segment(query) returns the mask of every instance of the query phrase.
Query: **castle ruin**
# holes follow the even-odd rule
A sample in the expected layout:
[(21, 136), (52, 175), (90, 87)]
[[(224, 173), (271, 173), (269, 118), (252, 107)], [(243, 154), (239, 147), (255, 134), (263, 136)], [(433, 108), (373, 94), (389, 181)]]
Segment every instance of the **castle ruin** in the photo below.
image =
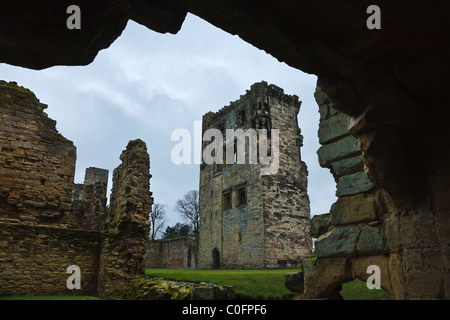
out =
[[(270, 174), (263, 174), (263, 170), (275, 164), (262, 164), (257, 156), (257, 163), (250, 163), (251, 154), (250, 147), (252, 137), (244, 134), (234, 138), (230, 145), (234, 153), (232, 161), (217, 161), (211, 164), (205, 162), (206, 153), (211, 151), (207, 142), (203, 142), (203, 160), (200, 170), (200, 189), (199, 193), (200, 215), (199, 267), (210, 268), (255, 267), (297, 267), (302, 259), (311, 253), (310, 222), (310, 209), (307, 191), (307, 172), (306, 165), (301, 159), (300, 150), (302, 139), (297, 121), (300, 104), (298, 97), (285, 94), (282, 89), (264, 82), (253, 84), (250, 90), (238, 100), (216, 113), (210, 112), (203, 116), (203, 138), (207, 129), (219, 129), (225, 138), (225, 129), (241, 129), (248, 134), (253, 128), (259, 137), (257, 142), (259, 157), (263, 154), (261, 147), (263, 143), (261, 133), (265, 133), (267, 145), (271, 146), (275, 137), (274, 132), (278, 130), (278, 138), (279, 155), (274, 148), (267, 150), (271, 156), (278, 157), (278, 167)], [(245, 146), (245, 163), (238, 163), (240, 144)], [(227, 149), (228, 140), (223, 146), (217, 143), (217, 150), (212, 150), (213, 156), (220, 152), (219, 148)], [(224, 158), (229, 157), (223, 153)]]
[[(0, 295), (97, 295), (103, 297), (112, 297), (119, 293), (129, 279), (143, 273), (142, 265), (149, 233), (148, 217), (153, 201), (150, 190), (150, 161), (145, 142), (138, 139), (130, 141), (120, 157), (122, 163), (114, 170), (110, 206), (106, 207), (107, 170), (96, 168), (87, 168), (84, 184), (74, 184), (76, 149), (72, 142), (61, 135), (56, 129), (56, 122), (48, 117), (43, 110), (48, 106), (41, 103), (31, 91), (12, 82), (0, 81)], [(81, 271), (81, 287), (74, 291), (67, 286), (68, 268), (75, 265)]]

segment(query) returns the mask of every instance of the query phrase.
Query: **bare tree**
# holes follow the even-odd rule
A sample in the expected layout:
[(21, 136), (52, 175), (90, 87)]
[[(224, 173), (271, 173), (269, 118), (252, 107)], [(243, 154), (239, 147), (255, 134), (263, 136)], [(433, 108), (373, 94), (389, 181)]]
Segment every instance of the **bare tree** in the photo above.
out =
[(192, 190), (185, 194), (183, 199), (177, 201), (175, 209), (180, 215), (183, 220), (189, 223), (193, 231), (195, 239), (198, 243), (199, 235), (199, 224), (200, 220), (199, 215), (199, 192), (196, 190)]
[(166, 214), (165, 210), (164, 205), (159, 203), (155, 203), (151, 212), (149, 216), (149, 219), (151, 223), (150, 238), (151, 240), (155, 240), (156, 236), (160, 233), (162, 232), (162, 228), (163, 228), (166, 221)]

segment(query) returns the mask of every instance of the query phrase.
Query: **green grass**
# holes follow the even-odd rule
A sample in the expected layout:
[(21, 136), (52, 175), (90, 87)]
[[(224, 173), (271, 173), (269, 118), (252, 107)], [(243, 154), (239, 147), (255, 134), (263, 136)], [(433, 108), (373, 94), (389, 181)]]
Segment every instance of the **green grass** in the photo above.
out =
[[(222, 285), (232, 285), (236, 293), (244, 297), (259, 299), (266, 297), (272, 299), (285, 299), (295, 294), (285, 287), (284, 282), (284, 274), (299, 271), (294, 269), (274, 270), (210, 270), (188, 269), (146, 269), (146, 276), (183, 281), (202, 282), (200, 281)], [(342, 285), (341, 295), (346, 299), (359, 300), (372, 300), (389, 298), (387, 294), (384, 290), (368, 289), (365, 282), (356, 279)], [(87, 296), (6, 296), (0, 298), (0, 300), (97, 300), (98, 298)]]
[[(295, 294), (287, 289), (284, 284), (284, 274), (299, 271), (291, 269), (273, 270), (210, 270), (188, 269), (146, 269), (146, 275), (152, 277), (159, 277), (173, 280), (199, 282), (201, 281), (221, 285), (232, 285), (236, 293), (245, 297), (256, 298), (284, 299)], [(384, 290), (368, 289), (365, 282), (356, 279), (342, 285), (341, 295), (346, 299), (365, 300), (371, 300), (388, 298), (387, 294)]]
[(261, 298), (282, 299), (294, 294), (285, 287), (284, 282), (284, 273), (299, 271), (290, 269), (288, 270), (209, 270), (187, 269), (146, 269), (146, 276), (159, 277), (172, 280), (213, 283), (219, 285), (231, 285), (237, 294), (243, 296), (251, 298)]
[(388, 293), (382, 289), (368, 289), (366, 283), (358, 279), (353, 279), (355, 280), (342, 284), (342, 289), (340, 293), (345, 299), (358, 300), (370, 300), (389, 299)]

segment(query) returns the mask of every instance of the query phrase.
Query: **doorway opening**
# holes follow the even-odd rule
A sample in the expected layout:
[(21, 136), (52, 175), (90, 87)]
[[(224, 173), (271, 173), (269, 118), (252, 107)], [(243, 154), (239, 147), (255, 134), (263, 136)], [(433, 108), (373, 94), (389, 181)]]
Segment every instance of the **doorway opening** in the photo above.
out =
[(212, 252), (212, 268), (215, 269), (220, 269), (220, 254), (218, 249), (216, 248), (214, 248)]

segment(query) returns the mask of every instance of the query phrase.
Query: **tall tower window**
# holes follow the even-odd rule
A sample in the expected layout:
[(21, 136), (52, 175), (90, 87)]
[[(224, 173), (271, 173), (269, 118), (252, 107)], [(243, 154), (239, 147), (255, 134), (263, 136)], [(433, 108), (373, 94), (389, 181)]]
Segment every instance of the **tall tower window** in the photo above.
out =
[(232, 208), (232, 201), (231, 192), (226, 192), (224, 193), (223, 194), (223, 210), (228, 210)]
[(238, 121), (241, 126), (244, 125), (245, 125), (246, 121), (246, 113), (245, 109), (243, 110), (241, 110), (238, 114)]
[(246, 188), (245, 186), (237, 189), (237, 204), (238, 206), (242, 205), (246, 205), (247, 203), (247, 199)]

